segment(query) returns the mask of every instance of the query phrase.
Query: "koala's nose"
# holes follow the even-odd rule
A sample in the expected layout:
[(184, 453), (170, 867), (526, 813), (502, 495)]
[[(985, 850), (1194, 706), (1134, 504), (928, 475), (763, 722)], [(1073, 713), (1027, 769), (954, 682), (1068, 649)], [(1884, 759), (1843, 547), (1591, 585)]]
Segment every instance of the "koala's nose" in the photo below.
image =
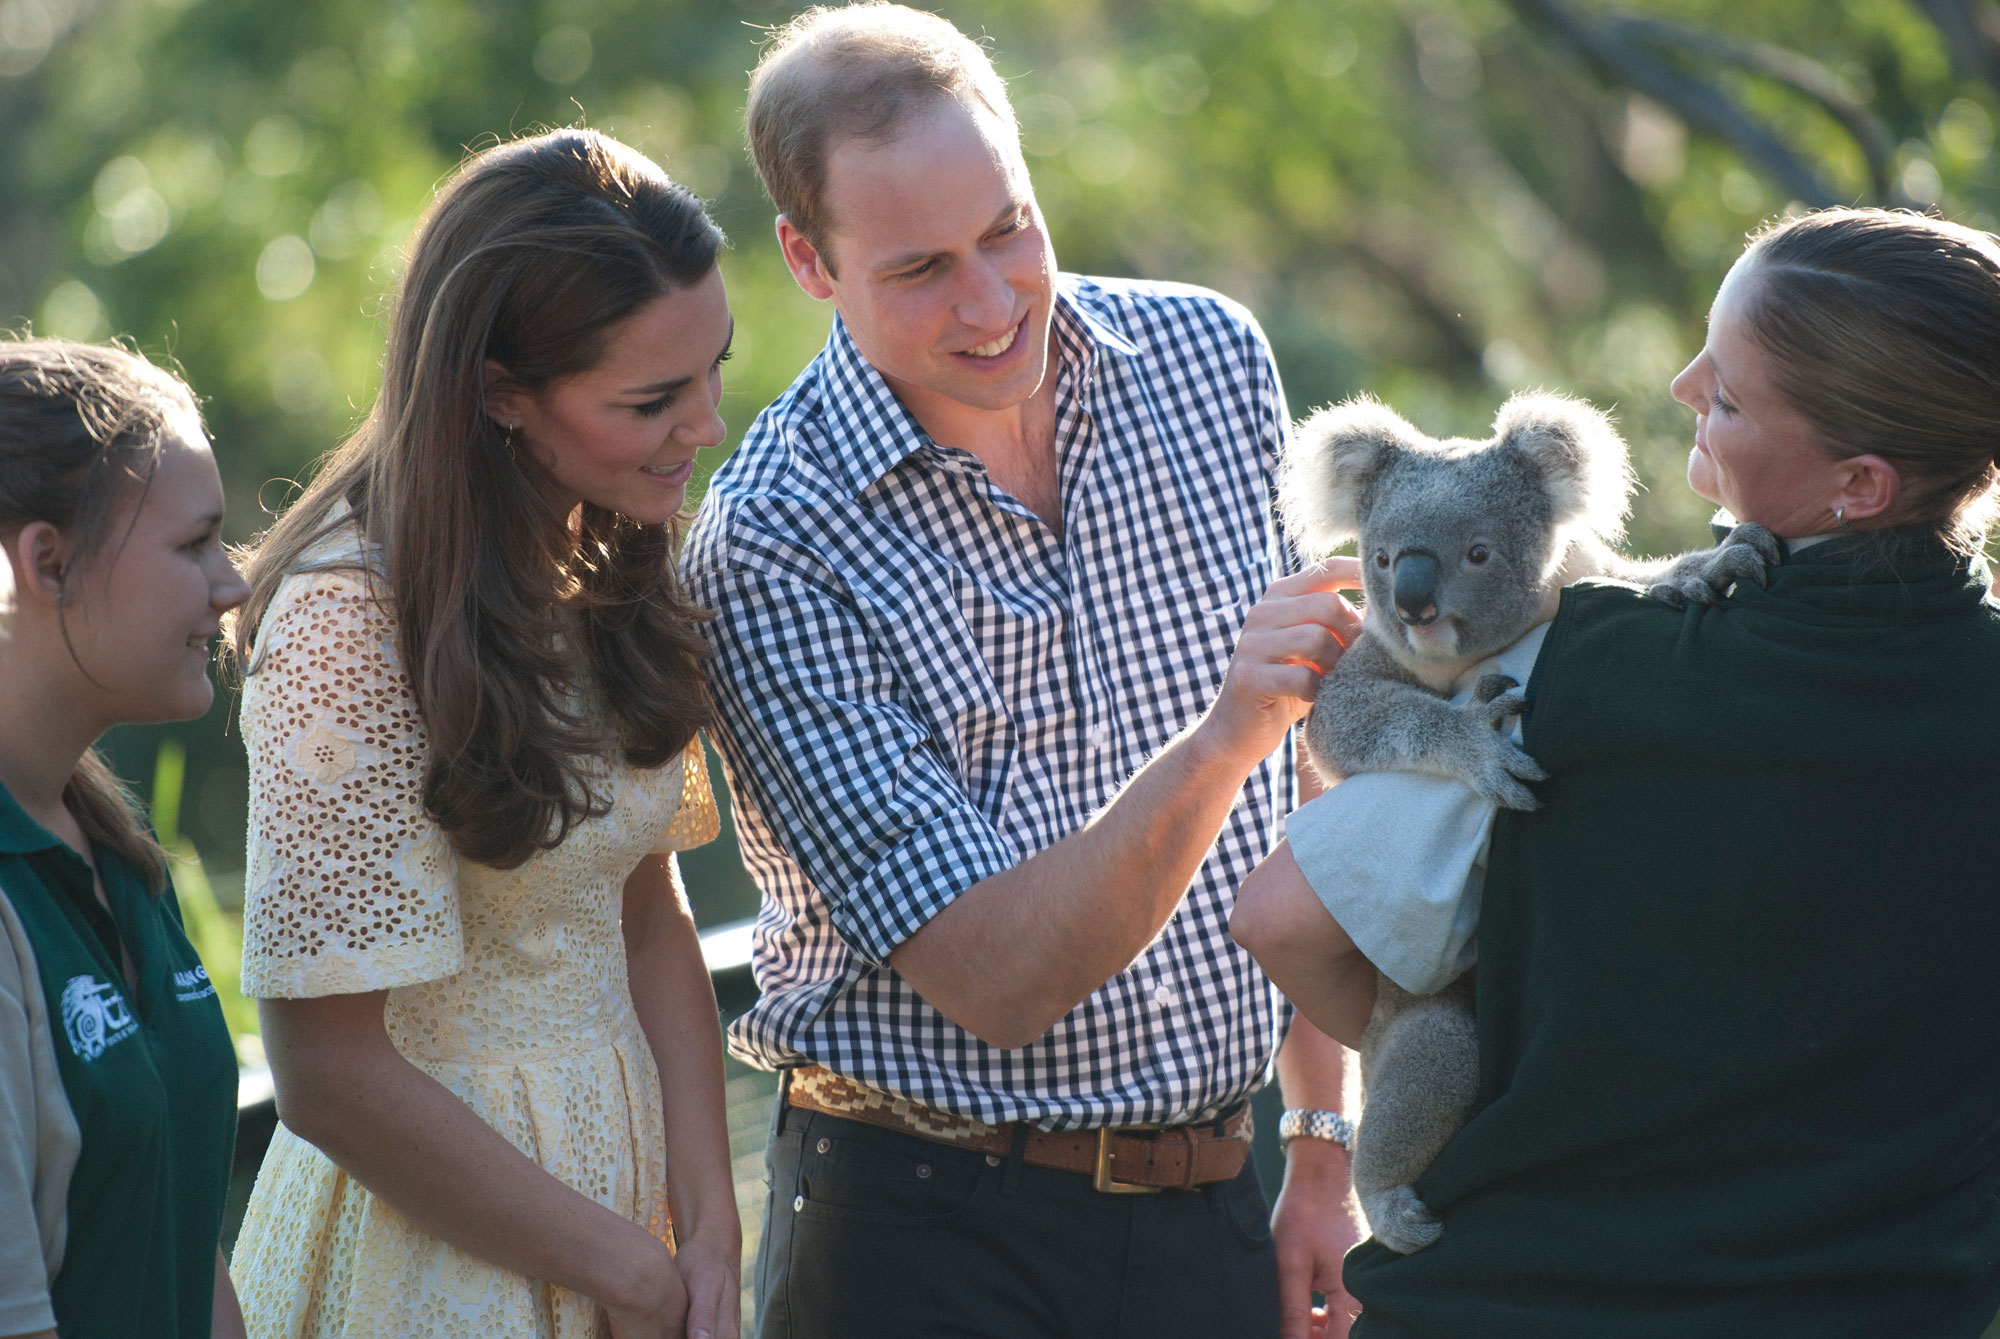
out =
[(1399, 616), (1408, 625), (1422, 627), (1435, 621), (1438, 615), (1435, 599), (1441, 568), (1437, 558), (1425, 553), (1413, 552), (1399, 555), (1394, 564), (1393, 597)]

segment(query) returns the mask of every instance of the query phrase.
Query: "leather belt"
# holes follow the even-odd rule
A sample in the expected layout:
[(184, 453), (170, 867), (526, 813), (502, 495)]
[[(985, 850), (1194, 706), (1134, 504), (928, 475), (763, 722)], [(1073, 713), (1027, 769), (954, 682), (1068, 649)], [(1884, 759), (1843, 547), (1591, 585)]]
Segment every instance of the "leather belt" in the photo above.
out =
[[(1029, 1126), (1022, 1159), (1028, 1164), (1092, 1176), (1095, 1189), (1110, 1194), (1154, 1193), (1167, 1188), (1187, 1189), (1235, 1179), (1249, 1156), (1253, 1130), (1248, 1103), (1229, 1115), (1210, 1122), (1162, 1127), (1135, 1126), (1049, 1132)], [(836, 1116), (997, 1157), (1008, 1157), (1016, 1139), (1016, 1123), (994, 1125), (926, 1105), (856, 1082), (815, 1065), (793, 1071), (785, 1088), (785, 1101), (792, 1107)]]

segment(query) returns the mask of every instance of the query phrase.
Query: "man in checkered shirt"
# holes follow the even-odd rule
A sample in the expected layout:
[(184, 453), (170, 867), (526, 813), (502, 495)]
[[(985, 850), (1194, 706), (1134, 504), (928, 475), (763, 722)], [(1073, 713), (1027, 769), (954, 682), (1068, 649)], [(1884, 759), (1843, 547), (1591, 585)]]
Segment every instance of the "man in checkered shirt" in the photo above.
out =
[[(770, 1155), (772, 1187), (756, 1288), (763, 1336), (1272, 1335), (1305, 1338), (1311, 1288), (1341, 1300), (1338, 1257), (1351, 1242), (1344, 1149), (1295, 1139), (1275, 1218), (1248, 1165), (1245, 1102), (1269, 1068), (1289, 1012), (1226, 930), (1235, 887), (1272, 845), (1295, 796), (1288, 734), (1359, 621), (1333, 587), (1356, 584), (1350, 566), (1286, 576), (1269, 506), (1287, 412), (1263, 335), (1241, 307), (1191, 287), (1058, 275), (1002, 85), (982, 50), (934, 15), (872, 4), (804, 15), (776, 37), (751, 80), (749, 134), (794, 278), (838, 313), (825, 350), (760, 418), (712, 485), (683, 560), (694, 593), (713, 608), (714, 679), (743, 855), (765, 894), (754, 946), (761, 998), (730, 1034), (738, 1057), (786, 1073)], [(1294, 1106), (1338, 1108), (1344, 1052), (1298, 1021), (1277, 1064)]]

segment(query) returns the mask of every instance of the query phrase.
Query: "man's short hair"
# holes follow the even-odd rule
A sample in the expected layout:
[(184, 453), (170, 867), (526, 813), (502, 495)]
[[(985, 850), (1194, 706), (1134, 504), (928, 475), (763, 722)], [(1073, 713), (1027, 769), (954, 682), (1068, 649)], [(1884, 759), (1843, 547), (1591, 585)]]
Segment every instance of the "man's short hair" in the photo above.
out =
[(778, 211), (816, 248), (831, 271), (824, 243), (831, 224), (824, 201), (827, 161), (833, 148), (849, 139), (886, 143), (912, 114), (943, 97), (988, 110), (1013, 131), (1015, 122), (1004, 84), (983, 48), (938, 15), (892, 3), (866, 3), (840, 7), (814, 6), (775, 32), (751, 77), (746, 112), (749, 148), (766, 190)]

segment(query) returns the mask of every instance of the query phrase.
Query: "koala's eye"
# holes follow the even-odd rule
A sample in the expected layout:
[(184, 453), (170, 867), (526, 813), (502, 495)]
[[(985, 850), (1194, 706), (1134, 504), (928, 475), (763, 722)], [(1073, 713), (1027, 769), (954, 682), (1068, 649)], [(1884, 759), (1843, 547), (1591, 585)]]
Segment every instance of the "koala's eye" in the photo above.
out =
[(1381, 569), (1387, 569), (1390, 565), (1390, 560), (1389, 556), (1385, 550), (1378, 550), (1374, 556), (1374, 560), (1377, 567)]
[(1488, 548), (1484, 545), (1474, 545), (1467, 552), (1467, 561), (1475, 565), (1484, 564), (1490, 556)]

